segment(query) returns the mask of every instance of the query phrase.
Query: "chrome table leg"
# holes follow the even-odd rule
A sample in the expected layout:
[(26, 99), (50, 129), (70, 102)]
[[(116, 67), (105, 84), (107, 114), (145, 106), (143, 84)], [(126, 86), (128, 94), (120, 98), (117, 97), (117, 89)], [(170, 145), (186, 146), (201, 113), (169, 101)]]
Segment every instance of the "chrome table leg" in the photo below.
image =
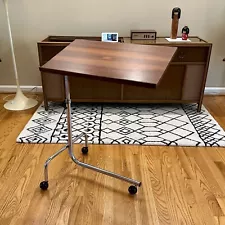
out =
[(68, 148), (68, 145), (65, 146), (58, 151), (47, 159), (44, 165), (44, 181), (40, 183), (40, 188), (44, 190), (46, 190), (48, 187), (48, 166), (51, 161), (57, 156), (61, 153)]
[[(76, 158), (73, 152), (73, 143), (77, 140), (83, 136), (85, 136), (85, 145), (82, 149), (83, 154), (87, 154), (88, 150), (88, 139), (87, 134), (83, 133), (81, 134), (77, 137), (73, 139), (72, 138), (72, 133), (71, 112), (71, 105), (70, 92), (68, 76), (65, 76), (64, 79), (65, 79), (65, 83), (66, 99), (67, 111), (68, 139), (68, 145), (63, 148), (48, 159), (45, 164), (45, 181), (43, 182), (48, 182), (48, 173), (47, 168), (50, 161), (67, 148), (70, 156), (73, 161), (78, 165), (95, 171), (115, 178), (118, 179), (125, 181), (134, 185), (135, 186), (130, 186), (128, 190), (129, 190), (130, 194), (136, 194), (137, 190), (137, 186), (139, 187), (141, 186), (141, 182), (132, 179), (112, 172), (96, 167), (92, 165), (81, 162)], [(46, 188), (42, 188), (40, 184), (40, 187), (44, 190), (45, 190), (49, 187)]]

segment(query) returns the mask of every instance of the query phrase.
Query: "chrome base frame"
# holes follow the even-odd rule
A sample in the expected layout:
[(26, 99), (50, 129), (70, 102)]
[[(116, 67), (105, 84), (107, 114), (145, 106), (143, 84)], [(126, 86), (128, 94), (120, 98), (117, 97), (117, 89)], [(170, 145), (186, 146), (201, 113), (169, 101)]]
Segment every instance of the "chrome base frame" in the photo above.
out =
[(141, 182), (123, 176), (106, 170), (96, 167), (92, 165), (81, 162), (74, 156), (73, 149), (73, 143), (77, 141), (79, 139), (84, 136), (85, 138), (85, 147), (88, 147), (88, 141), (87, 134), (83, 133), (82, 133), (78, 136), (76, 138), (72, 139), (72, 132), (71, 113), (71, 105), (70, 92), (68, 76), (64, 76), (65, 84), (66, 97), (67, 113), (68, 134), (68, 144), (62, 148), (53, 155), (47, 159), (44, 165), (44, 176), (45, 182), (48, 182), (48, 166), (51, 161), (61, 153), (68, 148), (68, 152), (71, 159), (78, 165), (95, 171), (104, 174), (127, 182), (139, 187), (141, 186)]

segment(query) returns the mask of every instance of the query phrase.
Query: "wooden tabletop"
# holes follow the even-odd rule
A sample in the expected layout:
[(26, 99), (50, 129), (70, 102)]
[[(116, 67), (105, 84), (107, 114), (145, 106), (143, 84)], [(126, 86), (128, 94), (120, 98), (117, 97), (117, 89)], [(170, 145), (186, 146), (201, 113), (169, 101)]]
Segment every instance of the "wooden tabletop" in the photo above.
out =
[(76, 40), (73, 42), (40, 68), (40, 71), (61, 74), (61, 75), (76, 76), (80, 75), (85, 76), (102, 78), (144, 83), (156, 86), (162, 77), (176, 51), (176, 47), (155, 46), (151, 46), (121, 43), (110, 43), (97, 41), (81, 40)]

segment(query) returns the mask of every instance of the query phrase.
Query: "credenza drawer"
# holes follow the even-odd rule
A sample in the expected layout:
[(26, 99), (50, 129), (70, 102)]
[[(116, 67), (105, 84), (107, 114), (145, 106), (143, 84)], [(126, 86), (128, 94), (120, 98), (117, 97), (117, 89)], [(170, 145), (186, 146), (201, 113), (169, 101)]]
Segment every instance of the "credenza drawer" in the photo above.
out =
[(173, 62), (207, 62), (208, 51), (208, 47), (179, 47), (173, 59)]

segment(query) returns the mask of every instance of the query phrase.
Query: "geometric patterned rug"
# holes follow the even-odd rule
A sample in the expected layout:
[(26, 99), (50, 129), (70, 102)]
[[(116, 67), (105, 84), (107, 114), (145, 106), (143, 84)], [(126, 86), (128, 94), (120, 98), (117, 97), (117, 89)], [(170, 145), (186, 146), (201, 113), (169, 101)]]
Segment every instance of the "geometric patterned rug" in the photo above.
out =
[[(225, 132), (203, 106), (201, 112), (197, 112), (197, 105), (195, 104), (104, 104), (82, 104), (72, 103), (72, 128), (73, 138), (85, 131), (88, 135), (89, 143), (96, 144), (126, 144), (145, 145), (202, 146), (225, 146)], [(39, 107), (18, 137), (16, 142), (25, 143), (67, 143), (67, 129), (66, 108), (61, 104), (51, 103), (48, 111), (45, 111), (43, 104)], [(76, 143), (84, 143), (84, 138), (80, 138)]]

